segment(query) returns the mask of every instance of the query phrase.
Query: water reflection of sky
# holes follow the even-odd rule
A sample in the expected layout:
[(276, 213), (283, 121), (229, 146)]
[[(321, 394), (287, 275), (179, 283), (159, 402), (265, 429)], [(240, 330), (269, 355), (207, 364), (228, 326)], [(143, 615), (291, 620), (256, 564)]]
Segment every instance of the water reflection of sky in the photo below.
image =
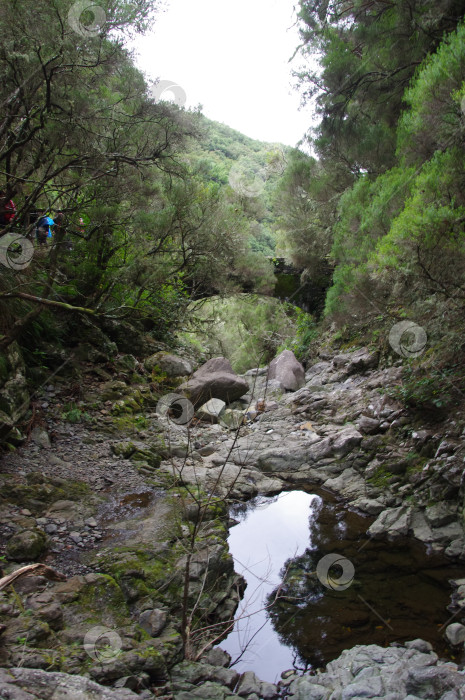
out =
[(267, 610), (262, 610), (266, 597), (281, 580), (279, 574), (288, 559), (304, 552), (307, 547), (311, 547), (311, 521), (316, 505), (321, 503), (320, 497), (299, 491), (281, 493), (277, 499), (265, 500), (256, 508), (246, 512), (238, 525), (232, 528), (228, 540), (230, 551), (234, 558), (236, 571), (244, 576), (248, 585), (236, 616), (244, 615), (244, 619), (237, 621), (234, 629), (221, 646), (231, 654), (233, 662), (240, 654), (249, 640), (248, 647), (235, 667), (239, 672), (254, 671), (260, 679), (275, 682), (279, 680), (281, 672), (293, 666), (294, 656), (291, 649), (281, 644), (279, 638), (268, 620)]

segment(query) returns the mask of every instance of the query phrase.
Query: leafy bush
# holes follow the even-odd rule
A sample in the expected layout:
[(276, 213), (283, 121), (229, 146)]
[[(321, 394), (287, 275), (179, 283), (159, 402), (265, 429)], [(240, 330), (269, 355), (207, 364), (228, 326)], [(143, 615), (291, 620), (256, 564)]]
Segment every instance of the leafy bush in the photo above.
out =
[(455, 375), (453, 368), (441, 370), (435, 369), (426, 374), (426, 369), (407, 366), (404, 370), (402, 385), (395, 387), (389, 392), (392, 396), (410, 407), (423, 410), (445, 409), (451, 406), (461, 394), (457, 385), (460, 380), (459, 375)]

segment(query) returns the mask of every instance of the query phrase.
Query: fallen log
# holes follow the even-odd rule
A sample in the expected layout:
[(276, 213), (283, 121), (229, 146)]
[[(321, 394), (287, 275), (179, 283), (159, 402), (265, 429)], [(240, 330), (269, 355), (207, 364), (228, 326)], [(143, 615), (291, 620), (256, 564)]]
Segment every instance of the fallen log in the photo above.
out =
[(22, 567), (7, 575), (0, 578), (0, 590), (2, 590), (19, 578), (32, 575), (39, 576), (43, 576), (49, 580), (60, 581), (66, 580), (66, 576), (47, 566), (40, 563), (32, 564)]

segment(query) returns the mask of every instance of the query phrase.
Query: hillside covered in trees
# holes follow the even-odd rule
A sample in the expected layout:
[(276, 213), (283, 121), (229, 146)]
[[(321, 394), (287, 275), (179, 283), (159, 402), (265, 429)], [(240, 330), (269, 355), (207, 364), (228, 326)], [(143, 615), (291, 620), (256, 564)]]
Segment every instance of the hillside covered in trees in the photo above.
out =
[(18, 339), (30, 346), (48, 335), (56, 339), (61, 335), (52, 318), (56, 310), (82, 316), (143, 321), (160, 340), (172, 337), (192, 299), (235, 291), (272, 292), (274, 281), (270, 259), (274, 254), (274, 215), (271, 204), (272, 194), (286, 161), (283, 146), (258, 142), (174, 104), (153, 98), (153, 89), (134, 66), (124, 40), (147, 27), (153, 18), (156, 2), (112, 3), (105, 10), (105, 24), (93, 32), (79, 29), (68, 21), (68, 2), (40, 3), (40, 14), (32, 13), (30, 2), (23, 1), (2, 9), (2, 118), (0, 150), (4, 204), (12, 199), (17, 209), (15, 218), (3, 225), (4, 243), (14, 234), (28, 237), (36, 246), (35, 227), (39, 216), (46, 213), (53, 219), (61, 210), (64, 222), (53, 228), (53, 247), (36, 248), (33, 256), (18, 245), (4, 252), (0, 290), (2, 349)]

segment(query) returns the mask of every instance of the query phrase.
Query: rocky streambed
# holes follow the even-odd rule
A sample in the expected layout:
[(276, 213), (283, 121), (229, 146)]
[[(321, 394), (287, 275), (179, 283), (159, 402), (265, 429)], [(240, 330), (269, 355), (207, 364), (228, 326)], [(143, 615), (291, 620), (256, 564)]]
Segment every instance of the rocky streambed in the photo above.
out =
[[(317, 544), (322, 555), (336, 550), (349, 560), (357, 558), (348, 544), (355, 536), (368, 551), (382, 551), (385, 569), (398, 573), (399, 553), (414, 540), (437, 560), (427, 575), (451, 606), (436, 624), (445, 629), (450, 616), (449, 650), (436, 648), (442, 659), (453, 652), (458, 662), (463, 641), (460, 623), (465, 590), (460, 572), (465, 556), (462, 520), (463, 424), (459, 418), (431, 426), (417, 425), (387, 390), (400, 381), (401, 366), (378, 368), (378, 354), (365, 349), (322, 358), (306, 372), (303, 388), (289, 392), (257, 371), (241, 379), (250, 385), (249, 395), (229, 408), (230, 426), (200, 422), (181, 424), (157, 408), (159, 398), (142, 367), (125, 376), (97, 381), (93, 372), (83, 377), (84, 394), (76, 406), (87, 421), (74, 424), (62, 420), (61, 395), (66, 389), (57, 382), (47, 386), (42, 398), (43, 418), (26, 444), (3, 459), (1, 469), (0, 529), (6, 573), (30, 561), (42, 561), (68, 577), (63, 583), (39, 577), (26, 577), (0, 593), (0, 624), (6, 626), (0, 638), (1, 689), (39, 697), (132, 697), (268, 697), (435, 697), (460, 697), (465, 680), (453, 661), (440, 661), (426, 640), (401, 647), (389, 647), (389, 616), (379, 621), (372, 610), (362, 619), (349, 607), (343, 620), (326, 644), (333, 659), (357, 640), (357, 627), (367, 627), (367, 641), (331, 662), (326, 672), (309, 675), (292, 668), (277, 685), (228, 667), (228, 657), (208, 644), (225, 636), (245, 586), (228, 553), (228, 505), (258, 496), (271, 496), (293, 488), (334, 494), (352, 529), (354, 519), (367, 524), (354, 534)], [(318, 561), (308, 557), (291, 565), (288, 598), (308, 582)], [(259, 398), (265, 402), (236, 430), (232, 413), (254, 406)], [(323, 626), (317, 627), (322, 655), (312, 658), (313, 670), (326, 662)], [(413, 641), (406, 623), (396, 642)], [(69, 688), (64, 674), (73, 674), (74, 696)], [(456, 583), (447, 589), (442, 582), (450, 576)], [(424, 606), (429, 595), (412, 596)]]

